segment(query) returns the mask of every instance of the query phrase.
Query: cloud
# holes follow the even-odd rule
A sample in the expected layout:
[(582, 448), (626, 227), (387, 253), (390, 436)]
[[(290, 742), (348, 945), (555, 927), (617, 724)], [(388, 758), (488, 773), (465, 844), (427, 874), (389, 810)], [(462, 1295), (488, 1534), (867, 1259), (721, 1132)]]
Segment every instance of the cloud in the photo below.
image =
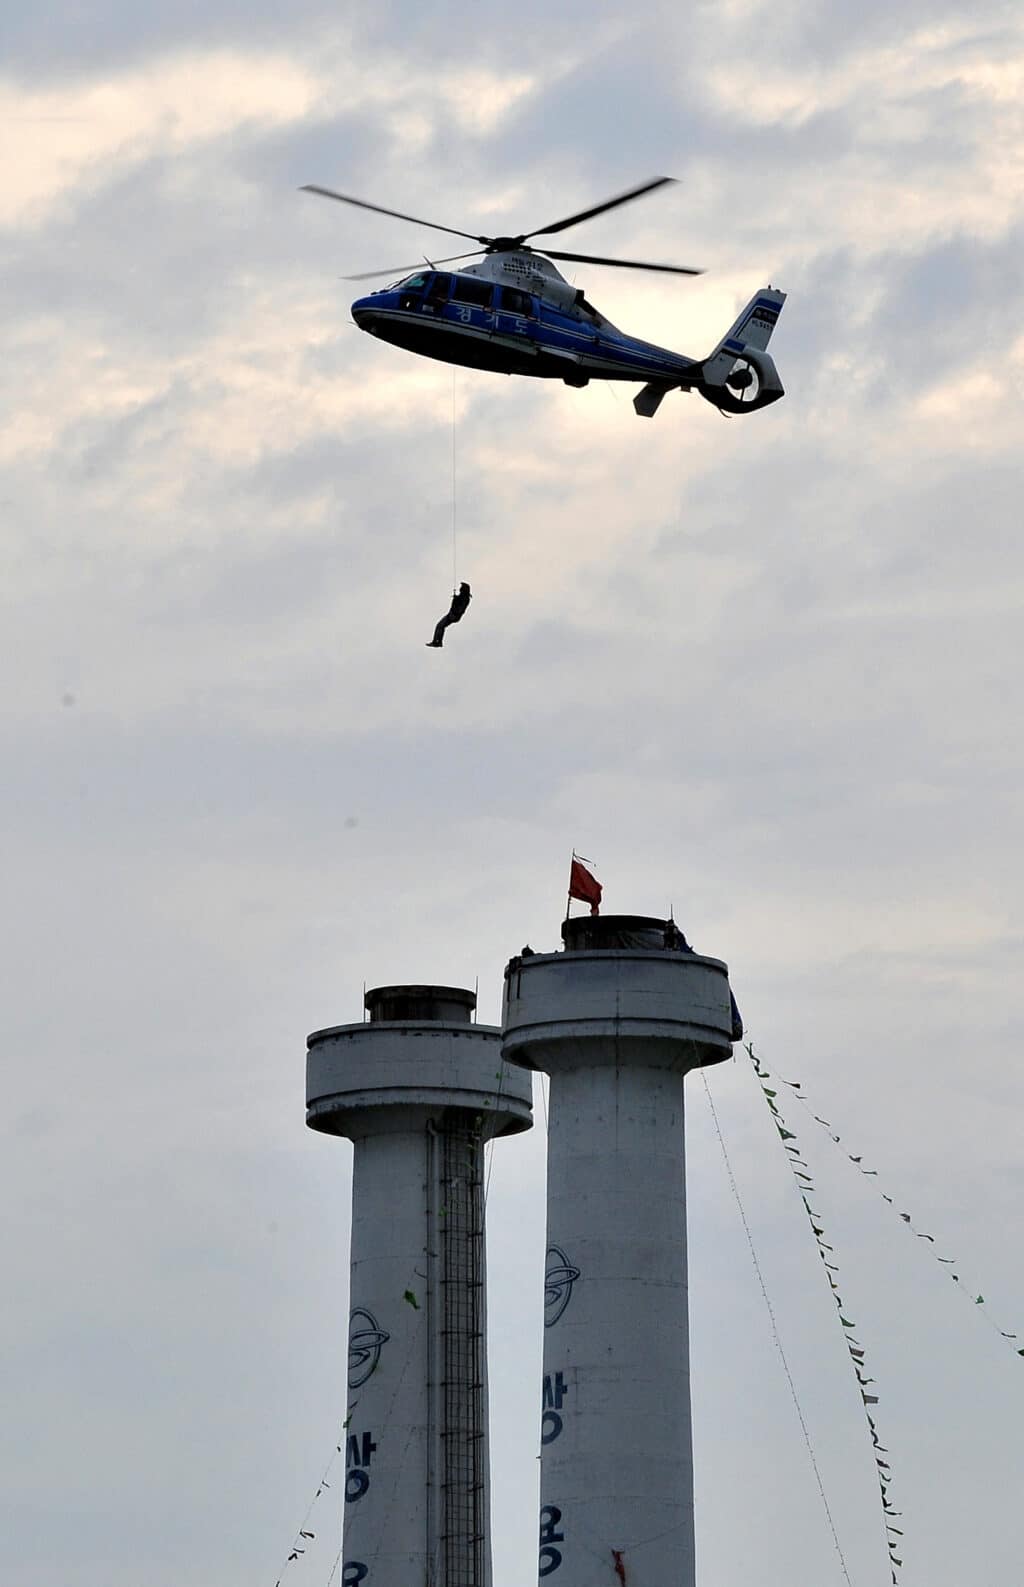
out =
[[(1021, 1199), (1014, 1041), (1019, 1031), (1019, 671), (1020, 29), (1002, 8), (764, 5), (544, 8), (510, 12), (381, 4), (347, 14), (213, 6), (11, 18), (2, 106), (22, 145), (5, 193), (0, 539), (2, 817), (11, 1197), (9, 1354), (22, 1364), (10, 1422), (19, 1457), (7, 1489), (36, 1525), (12, 1527), (25, 1580), (79, 1587), (202, 1578), (229, 1587), (263, 1569), (308, 1502), (341, 1405), (347, 1149), (302, 1132), (302, 1036), (308, 1028), (360, 1017), (362, 981), (480, 981), (482, 1016), (499, 1018), (502, 965), (518, 945), (556, 946), (570, 850), (592, 854), (611, 909), (674, 911), (697, 946), (725, 957), (754, 1036), (864, 1143), (1024, 1316), (1003, 1233)], [(357, 333), (339, 273), (429, 252), (440, 235), (299, 194), (313, 180), (472, 231), (541, 223), (661, 170), (680, 186), (580, 229), (578, 246), (708, 266), (685, 285), (580, 267), (579, 284), (618, 324), (698, 357), (766, 279), (791, 293), (774, 340), (786, 401), (741, 423), (674, 392), (651, 423), (634, 417), (630, 389), (456, 374)], [(825, 1572), (834, 1553), (806, 1474), (699, 1088), (691, 1094), (691, 1252), (702, 1559), (718, 1581), (789, 1581), (794, 1534)], [(979, 1533), (1007, 1554), (1005, 1478), (1020, 1449), (1001, 1365), (966, 1307), (951, 1313), (838, 1176), (828, 1202), (885, 1375), (914, 1514), (918, 1568), (938, 1587), (965, 1579)], [(856, 1579), (876, 1569), (860, 1438), (786, 1197), (736, 1064), (711, 1077), (743, 1182)], [(537, 1364), (543, 1141), (494, 1156), (492, 1401), (501, 1411), (497, 1587), (534, 1568), (536, 1416), (521, 1387)], [(453, 440), (456, 569), (475, 601), (441, 653), (423, 650), (453, 577)], [(943, 1432), (940, 1381), (980, 1456), (969, 1474)], [(755, 1506), (735, 1527), (714, 1507), (740, 1469)], [(970, 1527), (933, 1499), (968, 1482)], [(767, 1511), (755, 1495), (764, 1468), (784, 1470)]]

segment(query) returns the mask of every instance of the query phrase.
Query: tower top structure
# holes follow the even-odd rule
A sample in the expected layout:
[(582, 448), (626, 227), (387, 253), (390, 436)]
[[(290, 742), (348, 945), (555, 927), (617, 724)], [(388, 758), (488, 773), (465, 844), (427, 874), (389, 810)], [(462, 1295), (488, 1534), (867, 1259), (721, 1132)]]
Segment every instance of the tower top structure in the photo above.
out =
[(415, 1109), (423, 1121), (457, 1107), (481, 1118), (482, 1139), (521, 1132), (531, 1126), (531, 1102), (528, 1078), (503, 1064), (500, 1051), (501, 1032), (497, 1028), (473, 1023), (477, 993), (465, 988), (419, 984), (381, 986), (365, 992), (364, 1004), (370, 1020), (316, 1030), (307, 1037), (307, 1125), (317, 1131), (352, 1138), (395, 1126), (396, 1110)]
[(636, 915), (575, 916), (562, 922), (563, 949), (549, 954), (520, 954), (509, 961), (505, 973), (504, 1055), (512, 1062), (547, 1071), (562, 1057), (575, 1064), (574, 1043), (587, 1040), (587, 1064), (603, 1061), (626, 1062), (635, 1056), (642, 1064), (683, 1072), (730, 1058), (737, 1029), (725, 962), (693, 951), (673, 920)]

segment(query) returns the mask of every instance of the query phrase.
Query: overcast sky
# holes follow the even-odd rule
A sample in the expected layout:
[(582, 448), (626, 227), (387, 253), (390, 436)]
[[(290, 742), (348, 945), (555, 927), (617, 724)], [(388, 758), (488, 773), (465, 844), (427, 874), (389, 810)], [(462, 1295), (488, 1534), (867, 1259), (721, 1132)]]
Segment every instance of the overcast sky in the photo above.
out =
[[(1002, 1327), (1024, 1333), (1020, 794), (1021, 402), (1024, 395), (1024, 29), (1015, 3), (781, 3), (429, 5), (210, 0), (154, 6), (8, 6), (0, 62), (2, 782), (5, 999), (5, 1581), (19, 1587), (273, 1587), (343, 1417), (350, 1148), (303, 1128), (304, 1034), (360, 1015), (363, 982), (480, 980), (481, 1018), (498, 1021), (503, 962), (523, 944), (556, 947), (571, 847), (593, 858), (609, 910), (675, 914), (697, 947), (726, 959), (754, 1043), (882, 1174), (865, 1181), (819, 1131), (806, 1144), (872, 1375), (905, 1533), (903, 1587), (1014, 1587), (1020, 1578), (1024, 1366), (877, 1196), (879, 1182), (939, 1238)], [(710, 350), (750, 293), (770, 281), (790, 294), (772, 345), (787, 398), (743, 421), (673, 393), (652, 422), (634, 417), (630, 389), (456, 375), (457, 565), (475, 600), (442, 652), (422, 653), (452, 576), (452, 372), (358, 334), (341, 274), (436, 253), (439, 235), (298, 193), (318, 181), (467, 230), (526, 230), (662, 172), (680, 185), (578, 229), (572, 247), (706, 266), (694, 281), (580, 267), (578, 282), (616, 324), (695, 357)], [(689, 1084), (691, 1279), (699, 1576), (704, 1587), (842, 1587), (843, 1581), (700, 1084)], [(871, 1448), (822, 1271), (746, 1060), (708, 1077), (854, 1587), (889, 1586)], [(535, 1579), (544, 1112), (535, 1131), (496, 1148), (489, 1187), (495, 1587)], [(341, 1519), (321, 1503), (310, 1555), (288, 1567), (287, 1587), (326, 1587)]]

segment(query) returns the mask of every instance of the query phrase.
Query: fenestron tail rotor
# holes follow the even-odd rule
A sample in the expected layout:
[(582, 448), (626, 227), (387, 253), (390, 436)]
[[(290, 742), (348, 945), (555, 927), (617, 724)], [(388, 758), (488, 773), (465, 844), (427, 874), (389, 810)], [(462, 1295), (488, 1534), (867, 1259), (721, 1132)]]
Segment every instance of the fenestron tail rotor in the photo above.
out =
[[(702, 273), (698, 268), (557, 251), (532, 247), (528, 239), (554, 235), (672, 183), (675, 179), (659, 176), (616, 196), (543, 227), (515, 235), (490, 236), (472, 233), (416, 217), (315, 184), (306, 184), (301, 190), (414, 224), (428, 227), (476, 242), (483, 253), (516, 252), (536, 252), (552, 259), (682, 275), (696, 275)], [(347, 276), (352, 282), (405, 273), (402, 268), (395, 270), (378, 270)], [(474, 251), (435, 262), (440, 264), (456, 262), (474, 256)]]

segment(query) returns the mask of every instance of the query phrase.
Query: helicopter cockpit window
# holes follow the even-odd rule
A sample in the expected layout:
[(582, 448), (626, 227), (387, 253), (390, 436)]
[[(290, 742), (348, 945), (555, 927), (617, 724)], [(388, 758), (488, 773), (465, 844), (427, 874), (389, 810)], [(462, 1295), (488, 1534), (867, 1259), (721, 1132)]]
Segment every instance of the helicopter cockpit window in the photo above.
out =
[(428, 278), (425, 274), (421, 273), (407, 277), (398, 283), (395, 289), (400, 295), (399, 300), (399, 308), (403, 310), (415, 310), (419, 305), (422, 294)]
[(502, 308), (508, 312), (524, 316), (530, 315), (531, 311), (532, 301), (529, 295), (513, 288), (502, 287)]

